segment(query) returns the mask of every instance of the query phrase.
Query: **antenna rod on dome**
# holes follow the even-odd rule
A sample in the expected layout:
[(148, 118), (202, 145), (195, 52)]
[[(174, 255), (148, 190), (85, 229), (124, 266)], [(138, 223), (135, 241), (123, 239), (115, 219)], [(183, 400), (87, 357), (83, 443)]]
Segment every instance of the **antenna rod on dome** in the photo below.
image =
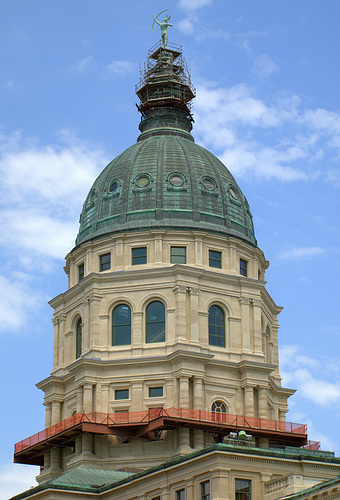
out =
[(154, 18), (152, 26), (152, 32), (153, 30), (155, 21), (160, 27), (163, 47), (165, 50), (167, 47), (168, 37), (167, 28), (169, 27), (173, 27), (173, 25), (168, 22), (170, 20), (171, 16), (172, 15), (165, 16), (163, 22), (159, 22), (157, 18), (163, 13), (169, 10), (170, 9), (167, 9), (162, 11), (155, 17)]

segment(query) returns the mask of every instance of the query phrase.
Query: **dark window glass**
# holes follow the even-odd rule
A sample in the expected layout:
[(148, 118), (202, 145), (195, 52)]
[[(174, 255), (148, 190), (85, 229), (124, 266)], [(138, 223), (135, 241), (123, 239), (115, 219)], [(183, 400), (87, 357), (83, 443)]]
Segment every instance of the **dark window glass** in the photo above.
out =
[(221, 268), (221, 252), (210, 250), (209, 251), (209, 265), (210, 267)]
[(129, 399), (129, 390), (127, 389), (123, 389), (121, 390), (115, 390), (115, 400), (120, 400)]
[(111, 254), (109, 253), (100, 256), (100, 271), (105, 271), (110, 269), (111, 267)]
[(163, 387), (150, 387), (149, 390), (149, 397), (162, 397), (163, 395)]
[(112, 345), (127, 345), (131, 344), (131, 310), (129, 306), (124, 304), (121, 304), (116, 307), (113, 312), (112, 319)]
[(219, 306), (214, 305), (209, 308), (209, 318), (208, 322), (209, 326), (209, 344), (216, 346), (225, 347), (225, 319), (223, 310)]
[(201, 500), (210, 500), (210, 481), (206, 481), (202, 483), (201, 484)]
[(161, 500), (160, 496), (156, 496), (158, 497), (154, 497), (150, 500)]
[(217, 413), (226, 413), (226, 407), (224, 403), (220, 401), (217, 401), (212, 404), (212, 412)]
[(83, 263), (78, 266), (78, 281), (81, 281), (84, 277), (84, 263)]
[(177, 490), (176, 493), (176, 500), (185, 500), (185, 489), (180, 489), (182, 490)]
[(251, 481), (249, 480), (239, 479), (235, 479), (235, 500), (251, 500)]
[(186, 247), (171, 247), (171, 257), (170, 259), (171, 263), (178, 263), (185, 264), (186, 262)]
[(109, 192), (115, 192), (118, 188), (118, 183), (117, 181), (113, 181), (110, 186), (109, 188)]
[(149, 304), (146, 311), (146, 343), (165, 342), (165, 307), (160, 301), (156, 301)]
[(132, 251), (132, 265), (136, 265), (145, 264), (147, 263), (147, 248), (145, 247), (141, 247), (139, 248), (133, 248)]
[(247, 277), (247, 270), (248, 262), (242, 259), (240, 259), (240, 274), (243, 276)]
[(81, 318), (77, 321), (76, 326), (76, 358), (78, 358), (81, 356), (82, 350), (82, 322)]

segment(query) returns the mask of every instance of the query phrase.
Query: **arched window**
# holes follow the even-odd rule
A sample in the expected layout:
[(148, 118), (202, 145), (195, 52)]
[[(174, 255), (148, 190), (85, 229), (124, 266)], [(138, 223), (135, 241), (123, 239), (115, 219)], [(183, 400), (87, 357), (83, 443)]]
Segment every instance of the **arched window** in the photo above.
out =
[(127, 345), (131, 344), (131, 310), (129, 306), (125, 304), (121, 304), (116, 307), (113, 312), (112, 319), (112, 345)]
[(220, 401), (216, 401), (212, 403), (211, 411), (214, 413), (227, 413), (226, 407), (224, 403)]
[(78, 358), (81, 356), (82, 350), (82, 320), (83, 319), (79, 318), (76, 324), (76, 358)]
[(147, 306), (146, 313), (146, 343), (165, 342), (165, 308), (163, 304), (159, 301), (154, 301)]
[(219, 346), (221, 347), (225, 347), (225, 318), (224, 313), (222, 309), (216, 305), (212, 305), (209, 309), (209, 318), (208, 322), (209, 326), (209, 345)]

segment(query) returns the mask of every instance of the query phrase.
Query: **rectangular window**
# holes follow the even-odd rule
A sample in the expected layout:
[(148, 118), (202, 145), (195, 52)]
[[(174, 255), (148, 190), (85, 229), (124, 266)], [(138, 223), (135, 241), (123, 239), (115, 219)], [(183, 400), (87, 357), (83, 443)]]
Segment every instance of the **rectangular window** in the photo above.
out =
[(201, 500), (210, 500), (210, 481), (206, 481), (201, 483)]
[(149, 397), (162, 397), (163, 395), (163, 387), (150, 387), (149, 390)]
[(123, 389), (121, 390), (115, 390), (115, 400), (120, 400), (129, 399), (129, 390), (127, 389)]
[(222, 256), (221, 252), (210, 250), (209, 251), (209, 266), (211, 267), (220, 268), (222, 267), (221, 262), (222, 264)]
[(132, 265), (137, 265), (146, 264), (147, 262), (147, 247), (142, 247), (138, 248), (133, 248), (132, 251)]
[(100, 256), (100, 271), (105, 271), (110, 269), (111, 267), (111, 254), (109, 253)]
[(186, 264), (186, 247), (171, 247), (171, 251), (170, 258), (171, 263), (175, 263)]
[(239, 479), (235, 479), (235, 500), (251, 500), (251, 481), (249, 480)]
[(154, 497), (150, 500), (161, 500), (161, 497), (159, 496), (155, 497)]
[(181, 489), (176, 491), (176, 500), (185, 500), (185, 489)]
[(243, 259), (240, 259), (240, 274), (243, 276), (247, 277), (248, 267), (248, 262)]
[(81, 281), (84, 277), (84, 263), (83, 263), (78, 266), (78, 281)]

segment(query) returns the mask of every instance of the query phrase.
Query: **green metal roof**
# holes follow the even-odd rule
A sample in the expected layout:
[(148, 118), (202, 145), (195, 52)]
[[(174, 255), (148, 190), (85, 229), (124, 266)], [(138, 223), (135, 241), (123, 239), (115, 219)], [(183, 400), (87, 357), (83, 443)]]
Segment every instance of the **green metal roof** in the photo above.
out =
[(195, 229), (238, 237), (256, 246), (251, 213), (247, 202), (231, 173), (214, 155), (202, 147), (194, 143), (192, 137), (188, 139), (176, 134), (176, 129), (166, 130), (162, 128), (157, 130), (157, 135), (150, 134), (123, 152), (106, 167), (95, 181), (85, 201), (81, 215), (79, 233), (76, 240), (76, 246), (85, 241), (113, 233), (156, 228), (169, 229)]
[(133, 473), (110, 470), (92, 469), (79, 467), (72, 469), (58, 477), (48, 482), (50, 486), (74, 486), (79, 487), (84, 486), (96, 488), (119, 481), (133, 475)]

